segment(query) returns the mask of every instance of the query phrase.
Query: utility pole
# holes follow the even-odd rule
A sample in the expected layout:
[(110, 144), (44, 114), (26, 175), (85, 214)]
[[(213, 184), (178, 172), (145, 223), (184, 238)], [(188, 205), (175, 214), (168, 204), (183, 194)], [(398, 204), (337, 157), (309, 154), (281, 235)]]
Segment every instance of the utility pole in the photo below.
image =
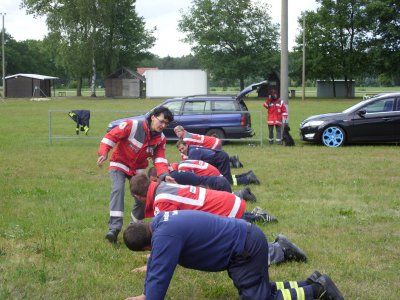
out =
[(306, 49), (305, 28), (305, 18), (306, 14), (304, 12), (303, 17), (303, 46), (302, 63), (302, 99), (304, 102), (305, 98), (305, 54)]
[(4, 16), (5, 18), (6, 13), (0, 13), (2, 16), (2, 89), (3, 87), (2, 96), (3, 100), (5, 97), (6, 90), (5, 87), (5, 59), (4, 42), (5, 29), (4, 26)]
[[(288, 0), (282, 0), (281, 5), (281, 54), (280, 85), (280, 97), (285, 103), (289, 113), (288, 101), (289, 103), (288, 78)], [(289, 120), (289, 114), (288, 116), (288, 122)]]

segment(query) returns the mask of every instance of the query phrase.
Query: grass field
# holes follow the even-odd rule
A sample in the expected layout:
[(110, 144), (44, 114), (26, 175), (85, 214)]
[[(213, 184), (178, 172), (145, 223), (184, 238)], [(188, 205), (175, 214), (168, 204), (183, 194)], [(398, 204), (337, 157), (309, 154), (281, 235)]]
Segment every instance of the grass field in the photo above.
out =
[[(0, 102), (2, 133), (0, 137), (0, 299), (121, 299), (142, 293), (144, 274), (131, 273), (132, 269), (146, 263), (145, 253), (131, 253), (122, 242), (111, 246), (104, 238), (107, 228), (110, 185), (107, 168), (99, 169), (96, 165), (98, 144), (109, 121), (127, 113), (106, 111), (144, 111), (156, 105), (160, 100), (67, 99), (39, 102), (18, 99)], [(268, 146), (245, 142), (227, 144), (223, 147), (230, 155), (237, 154), (245, 168), (232, 170), (235, 174), (253, 169), (263, 184), (251, 187), (258, 199), (256, 204), (247, 204), (250, 211), (257, 204), (278, 217), (279, 223), (259, 225), (271, 241), (279, 233), (284, 233), (301, 247), (309, 256), (309, 263), (289, 263), (269, 268), (271, 280), (303, 279), (316, 269), (331, 275), (347, 299), (398, 299), (400, 288), (399, 276), (400, 262), (400, 187), (400, 166), (399, 145), (374, 145), (352, 146), (335, 149), (305, 144), (298, 140), (298, 125), (301, 120), (312, 114), (341, 110), (360, 100), (313, 99), (304, 101), (297, 99), (290, 102), (290, 122), (296, 147)], [(209, 273), (193, 271), (178, 267), (167, 294), (167, 299), (237, 299), (237, 293), (226, 273)], [(63, 111), (72, 109), (93, 109), (90, 127), (89, 138), (55, 140), (49, 145), (49, 110), (62, 110), (54, 114), (52, 120), (54, 135), (76, 138), (74, 124)], [(263, 111), (261, 99), (247, 100), (250, 111)], [(177, 161), (178, 154), (173, 144), (168, 144), (167, 156), (170, 161)], [(129, 222), (129, 211), (133, 200), (126, 196), (125, 225)], [(256, 112), (253, 117), (253, 124), (259, 134), (259, 118)], [(268, 131), (264, 127), (263, 134), (265, 139)]]

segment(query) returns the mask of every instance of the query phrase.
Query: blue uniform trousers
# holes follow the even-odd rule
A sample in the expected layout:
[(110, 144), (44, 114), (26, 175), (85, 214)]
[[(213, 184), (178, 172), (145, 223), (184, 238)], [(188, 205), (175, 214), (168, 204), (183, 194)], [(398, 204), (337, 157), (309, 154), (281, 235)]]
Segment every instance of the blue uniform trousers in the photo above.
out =
[(215, 166), (228, 181), (231, 184), (233, 184), (232, 176), (231, 172), (230, 163), (229, 157), (227, 153), (223, 151), (216, 151), (212, 161), (208, 161), (214, 166)]
[(231, 186), (224, 176), (200, 176), (191, 172), (184, 172), (174, 171), (170, 173), (171, 178), (172, 176), (178, 184), (186, 185), (201, 186), (207, 187), (210, 189), (222, 191), (232, 192)]
[(228, 267), (228, 273), (238, 291), (241, 300), (295, 300), (310, 300), (314, 299), (312, 286), (305, 281), (269, 282), (268, 265), (268, 253), (269, 249), (267, 239), (261, 230), (257, 227), (249, 223), (247, 232), (247, 236), (245, 246), (243, 253), (232, 258)]

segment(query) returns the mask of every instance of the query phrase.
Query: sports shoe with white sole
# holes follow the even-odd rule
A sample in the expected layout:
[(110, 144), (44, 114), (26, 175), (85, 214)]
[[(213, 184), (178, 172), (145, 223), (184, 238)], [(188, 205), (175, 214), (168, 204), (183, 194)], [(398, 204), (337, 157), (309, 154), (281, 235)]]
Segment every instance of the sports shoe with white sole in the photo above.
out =
[(254, 208), (251, 213), (260, 218), (259, 219), (259, 220), (265, 222), (278, 222), (277, 218), (261, 208), (257, 206), (257, 207)]

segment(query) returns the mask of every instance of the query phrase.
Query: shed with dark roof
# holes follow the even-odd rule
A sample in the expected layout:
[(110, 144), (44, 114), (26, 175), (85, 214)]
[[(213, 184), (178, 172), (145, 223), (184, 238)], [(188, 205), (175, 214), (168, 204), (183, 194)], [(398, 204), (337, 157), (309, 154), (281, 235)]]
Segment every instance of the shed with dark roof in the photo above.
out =
[(12, 75), (5, 77), (5, 85), (6, 89), (5, 96), (12, 98), (21, 98), (30, 97), (28, 98), (37, 97), (49, 97), (53, 94), (51, 92), (52, 82), (59, 77), (57, 77), (35, 74), (24, 74), (20, 73), (18, 74)]

